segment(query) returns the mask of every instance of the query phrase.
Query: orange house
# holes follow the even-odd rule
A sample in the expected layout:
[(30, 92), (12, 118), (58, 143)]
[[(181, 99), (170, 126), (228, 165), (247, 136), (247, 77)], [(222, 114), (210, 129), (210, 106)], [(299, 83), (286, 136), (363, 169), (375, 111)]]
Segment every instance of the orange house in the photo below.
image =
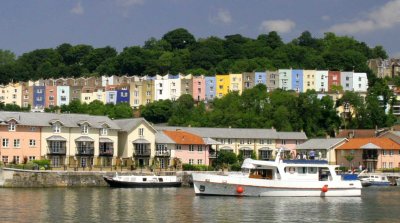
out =
[(20, 123), (18, 117), (2, 117), (0, 120), (0, 135), (1, 141), (0, 150), (1, 160), (4, 164), (11, 163), (19, 164), (20, 163), (25, 163), (32, 160), (37, 160), (41, 158), (41, 131), (40, 127), (36, 126), (32, 126), (24, 125)]
[(400, 145), (394, 141), (388, 138), (352, 138), (347, 142), (336, 149), (336, 160), (337, 164), (351, 168), (358, 168), (361, 164), (365, 168), (367, 168), (369, 172), (375, 172), (376, 170), (389, 169), (400, 167)]

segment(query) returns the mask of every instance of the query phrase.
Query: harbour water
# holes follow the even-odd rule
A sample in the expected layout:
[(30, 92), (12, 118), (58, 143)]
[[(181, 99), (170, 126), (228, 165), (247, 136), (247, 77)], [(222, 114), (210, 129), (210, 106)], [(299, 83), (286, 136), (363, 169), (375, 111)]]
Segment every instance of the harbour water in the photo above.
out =
[(398, 222), (400, 215), (398, 211), (400, 204), (400, 187), (375, 187), (363, 188), (362, 197), (342, 198), (307, 198), (301, 197), (297, 198), (279, 197), (273, 198), (261, 197), (243, 197), (195, 196), (192, 188), (136, 189), (132, 188), (118, 189), (105, 188), (52, 188), (30, 189), (16, 189), (0, 188), (0, 222), (7, 222)]

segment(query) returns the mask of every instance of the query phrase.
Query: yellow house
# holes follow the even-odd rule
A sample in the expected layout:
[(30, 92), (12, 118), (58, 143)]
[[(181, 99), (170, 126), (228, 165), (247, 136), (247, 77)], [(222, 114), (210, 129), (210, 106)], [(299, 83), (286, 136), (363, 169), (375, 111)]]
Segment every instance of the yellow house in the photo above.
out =
[(134, 118), (132, 119), (124, 119), (114, 120), (115, 123), (120, 126), (121, 130), (118, 134), (119, 148), (119, 156), (124, 166), (141, 167), (148, 166), (152, 165), (155, 155), (155, 141), (156, 131), (145, 119), (141, 118)]
[(220, 98), (227, 94), (230, 90), (230, 75), (226, 74), (217, 74), (216, 77), (216, 97)]
[(229, 79), (230, 83), (229, 87), (230, 91), (237, 91), (240, 95), (242, 92), (243, 83), (242, 80), (242, 74), (229, 74)]
[(316, 75), (316, 70), (304, 70), (303, 73), (303, 89), (305, 93), (308, 90), (315, 90), (315, 86), (316, 80), (315, 81)]
[(2, 102), (5, 104), (15, 104), (21, 107), (22, 107), (22, 85), (18, 83), (14, 83), (16, 84), (9, 84), (5, 86), (1, 86), (0, 89), (0, 102)]

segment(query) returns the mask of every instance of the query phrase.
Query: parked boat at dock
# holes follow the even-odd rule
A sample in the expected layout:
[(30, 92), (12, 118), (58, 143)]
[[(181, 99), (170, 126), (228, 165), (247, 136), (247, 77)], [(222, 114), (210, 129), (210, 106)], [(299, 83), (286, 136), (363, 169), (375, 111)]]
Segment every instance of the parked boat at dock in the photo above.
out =
[(367, 174), (363, 174), (358, 176), (359, 180), (360, 179), (362, 185), (365, 186), (365, 185), (370, 186), (390, 186), (391, 184), (392, 183), (388, 180), (387, 176), (383, 175), (370, 174), (366, 175)]
[(266, 161), (246, 159), (242, 166), (242, 172), (236, 173), (230, 173), (226, 175), (221, 175), (198, 173), (192, 173), (195, 195), (218, 195), (241, 196), (315, 196), (319, 197), (338, 196), (361, 196), (361, 190), (362, 186), (360, 180), (342, 180), (342, 177), (336, 174), (335, 168), (340, 167), (337, 165), (328, 165), (326, 161), (316, 160), (280, 160), (281, 149), (278, 153), (275, 161)]
[(180, 187), (182, 183), (178, 178), (177, 176), (158, 176), (152, 175), (154, 176), (142, 175), (127, 175), (129, 176), (120, 175), (116, 174), (114, 177), (106, 176), (103, 177), (105, 181), (109, 184), (110, 187), (121, 187), (140, 188), (144, 188), (167, 187)]

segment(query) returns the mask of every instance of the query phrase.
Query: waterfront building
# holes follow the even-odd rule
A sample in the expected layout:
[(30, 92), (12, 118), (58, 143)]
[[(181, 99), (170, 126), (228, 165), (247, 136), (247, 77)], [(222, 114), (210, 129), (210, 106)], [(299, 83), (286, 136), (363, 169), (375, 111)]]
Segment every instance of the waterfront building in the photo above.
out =
[(174, 154), (176, 158), (182, 161), (181, 162), (185, 164), (200, 165), (209, 165), (209, 157), (208, 152), (209, 150), (208, 145), (206, 145), (202, 137), (185, 131), (179, 130), (171, 131), (165, 130), (162, 132), (175, 142)]
[(130, 94), (129, 85), (128, 87), (125, 83), (124, 85), (119, 85), (116, 90), (116, 103), (129, 103), (130, 101)]
[(2, 85), (0, 88), (0, 102), (2, 102), (5, 104), (14, 104), (20, 106), (21, 106), (22, 98), (22, 87), (20, 83), (11, 83), (3, 87)]
[(166, 135), (165, 135), (163, 131), (157, 131), (155, 135), (155, 139), (156, 149), (155, 151), (154, 158), (158, 163), (159, 164), (158, 168), (163, 169), (171, 168), (173, 164), (176, 168), (177, 166), (177, 160), (172, 160), (175, 158), (177, 159), (177, 155), (175, 151), (175, 141), (174, 141)]
[(206, 76), (205, 79), (205, 99), (206, 101), (210, 101), (214, 99), (216, 96), (216, 80), (215, 76)]
[(230, 91), (229, 86), (230, 88), (230, 78), (229, 74), (218, 74), (215, 76), (216, 84), (216, 97), (221, 98), (225, 95)]
[(31, 108), (33, 104), (33, 86), (30, 86), (28, 82), (21, 82), (21, 91), (22, 95), (21, 97), (21, 101), (20, 103), (23, 108), (27, 108), (30, 104)]
[(0, 147), (1, 161), (5, 164), (12, 163), (16, 164), (25, 163), (32, 160), (40, 159), (41, 155), (41, 137), (40, 139), (41, 132), (41, 128), (26, 120), (20, 113), (8, 112), (0, 112), (0, 133), (1, 143)]
[(135, 118), (131, 119), (125, 119), (113, 120), (122, 130), (118, 133), (119, 151), (118, 155), (125, 166), (140, 167), (148, 166), (152, 164), (155, 153), (155, 136), (157, 131), (145, 119), (141, 118)]
[(296, 149), (296, 154), (306, 154), (308, 158), (309, 157), (310, 151), (314, 150), (315, 155), (315, 159), (328, 161), (329, 164), (336, 164), (336, 156), (335, 149), (342, 145), (346, 142), (349, 141), (345, 138), (321, 138), (319, 139), (310, 139), (303, 143), (298, 145)]
[(399, 166), (400, 162), (400, 145), (396, 142), (389, 138), (352, 138), (347, 142), (337, 148), (336, 149), (336, 156), (338, 165), (345, 166), (351, 169), (359, 167), (361, 165), (369, 171), (367, 172), (374, 172), (377, 170), (388, 169), (392, 169)]
[(53, 85), (46, 85), (45, 88), (45, 97), (46, 95), (45, 102), (45, 107), (47, 108), (51, 108), (57, 105), (57, 86)]
[(88, 104), (97, 99), (94, 96), (94, 87), (89, 87), (83, 86), (85, 87), (82, 87), (80, 96), (80, 100), (82, 104), (84, 103)]
[(160, 100), (164, 100), (171, 99), (170, 92), (169, 84), (168, 75), (164, 76), (156, 75), (156, 77), (154, 81), (155, 91), (155, 95), (154, 100), (158, 101)]
[(257, 84), (266, 84), (267, 88), (267, 91), (272, 91), (278, 88), (279, 88), (279, 71), (267, 71), (264, 79), (264, 73), (260, 72), (261, 73), (257, 72), (256, 73)]
[(117, 102), (117, 90), (116, 90), (118, 86), (119, 85), (108, 85), (105, 87), (105, 91), (106, 99), (105, 103), (108, 104), (108, 103), (113, 104), (115, 105)]
[(367, 92), (368, 88), (368, 83), (367, 74), (365, 73), (353, 73), (353, 90), (356, 92)]
[(277, 132), (277, 135), (275, 139), (276, 147), (277, 149), (282, 148), (286, 149), (285, 154), (286, 156), (290, 156), (290, 158), (295, 158), (292, 156), (294, 156), (296, 149), (298, 145), (304, 143), (307, 139), (307, 138), (306, 134), (302, 131), (303, 132)]
[(242, 94), (243, 86), (242, 78), (242, 74), (238, 74), (240, 73), (236, 74), (229, 74), (229, 86), (228, 91), (235, 91), (239, 93), (239, 95)]
[(196, 101), (194, 102), (198, 102), (206, 100), (206, 83), (205, 78), (202, 74), (201, 76), (193, 76), (192, 83), (192, 87), (193, 87), (192, 91), (193, 99)]
[(315, 76), (315, 90), (318, 92), (328, 92), (328, 71), (326, 70), (317, 70)]
[(315, 90), (315, 82), (316, 70), (303, 70), (303, 91), (306, 92), (308, 90)]
[(291, 89), (299, 93), (302, 92), (303, 92), (303, 70), (301, 70), (293, 69), (291, 74), (292, 76), (292, 87)]
[(80, 100), (81, 98), (82, 91), (85, 90), (84, 87), (76, 85), (77, 86), (70, 86), (70, 99), (71, 101), (76, 100)]
[[(168, 77), (168, 85), (166, 89), (168, 89), (165, 93), (166, 93), (168, 98), (166, 99), (169, 99), (173, 101), (177, 100), (181, 95), (181, 76), (180, 74), (176, 75), (172, 75), (170, 74), (166, 77)], [(168, 95), (168, 91), (169, 89), (169, 94)]]
[(279, 74), (279, 83), (278, 87), (282, 89), (283, 90), (293, 90), (292, 87), (292, 74), (291, 70), (293, 69), (280, 69), (278, 70)]

